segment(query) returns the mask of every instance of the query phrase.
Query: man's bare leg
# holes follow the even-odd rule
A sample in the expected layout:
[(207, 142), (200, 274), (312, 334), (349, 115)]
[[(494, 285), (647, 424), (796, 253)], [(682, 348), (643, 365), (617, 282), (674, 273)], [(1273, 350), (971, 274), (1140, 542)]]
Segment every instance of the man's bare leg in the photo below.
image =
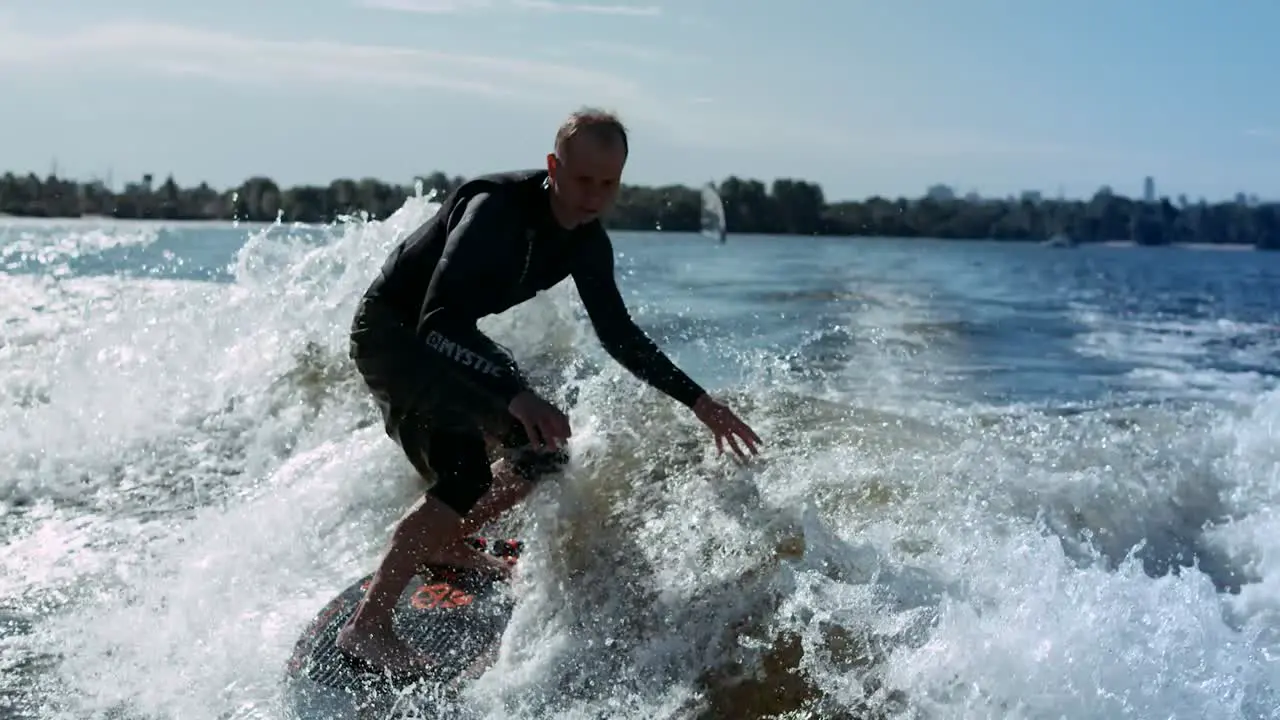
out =
[(463, 520), (462, 536), (466, 536), (474, 534), (507, 512), (526, 498), (534, 488), (534, 484), (519, 474), (508, 460), (502, 458), (491, 465), (491, 471), (494, 479), (490, 489)]
[(339, 648), (376, 666), (388, 668), (394, 672), (416, 672), (429, 667), (430, 662), (410, 648), (394, 634), (392, 620), (394, 608), (404, 590), (422, 565), (432, 563), (444, 563), (495, 571), (505, 576), (510, 568), (500, 559), (477, 550), (464, 541), (466, 535), (488, 524), (528, 495), (534, 485), (520, 476), (504, 459), (492, 464), (493, 482), (488, 492), (464, 518), (429, 494), (423, 496), (399, 522), (392, 536), (390, 546), (352, 617), (339, 633), (335, 643)]
[(424, 495), (412, 509), (400, 520), (392, 535), (390, 546), (373, 577), (354, 614), (337, 636), (336, 644), (341, 650), (393, 672), (415, 672), (429, 667), (429, 661), (411, 649), (394, 634), (392, 620), (395, 605), (422, 562), (432, 549), (453, 544), (461, 535), (462, 517), (431, 495)]
[(493, 482), (489, 490), (462, 521), (460, 532), (455, 542), (428, 557), (427, 564), (449, 564), (497, 572), (504, 577), (509, 574), (509, 565), (502, 560), (475, 548), (467, 541), (468, 537), (476, 533), (525, 499), (535, 486), (514, 470), (509, 461), (503, 459), (493, 463), (491, 467)]

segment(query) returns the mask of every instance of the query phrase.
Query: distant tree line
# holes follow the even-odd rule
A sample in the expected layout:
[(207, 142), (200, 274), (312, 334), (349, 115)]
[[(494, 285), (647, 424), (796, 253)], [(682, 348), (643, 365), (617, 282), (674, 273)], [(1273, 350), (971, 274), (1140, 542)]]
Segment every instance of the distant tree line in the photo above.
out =
[[(861, 201), (827, 202), (819, 184), (780, 178), (767, 187), (760, 181), (731, 177), (718, 184), (730, 233), (942, 238), (953, 239), (1044, 240), (1061, 236), (1080, 243), (1127, 239), (1146, 246), (1179, 243), (1240, 244), (1280, 250), (1280, 205), (1239, 196), (1232, 202), (1188, 202), (1186, 197), (1145, 202), (1121, 196), (1104, 187), (1087, 200), (1046, 199), (1033, 192), (1007, 198), (961, 197), (940, 184), (916, 199), (874, 197)], [(235, 189), (217, 190), (206, 184), (182, 188), (170, 177), (155, 185), (150, 174), (116, 192), (102, 183), (9, 174), (0, 177), (0, 213), (19, 216), (72, 217), (96, 215), (135, 219), (194, 219), (322, 223), (340, 216), (362, 214), (383, 219), (401, 206), (420, 182), (424, 192), (449, 192), (464, 180), (437, 172), (400, 186), (372, 179), (340, 179), (327, 184), (282, 188), (267, 177), (251, 177)], [(701, 217), (701, 189), (675, 185), (657, 187), (625, 186), (607, 224), (616, 230), (698, 231)]]

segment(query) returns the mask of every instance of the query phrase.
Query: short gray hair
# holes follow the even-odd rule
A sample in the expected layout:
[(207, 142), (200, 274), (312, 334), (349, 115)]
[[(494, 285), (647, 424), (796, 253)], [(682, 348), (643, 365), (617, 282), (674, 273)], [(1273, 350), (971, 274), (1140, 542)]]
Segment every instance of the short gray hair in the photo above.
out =
[(555, 138), (555, 153), (563, 158), (565, 146), (576, 136), (588, 134), (603, 140), (620, 139), (625, 153), (629, 153), (628, 134), (627, 128), (615, 113), (595, 108), (583, 108), (569, 115), (558, 129)]

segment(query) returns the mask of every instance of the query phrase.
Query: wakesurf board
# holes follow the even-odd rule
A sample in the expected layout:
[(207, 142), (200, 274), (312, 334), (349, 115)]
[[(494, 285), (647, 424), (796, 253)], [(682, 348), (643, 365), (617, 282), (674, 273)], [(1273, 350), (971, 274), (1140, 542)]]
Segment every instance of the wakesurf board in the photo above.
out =
[[(408, 692), (451, 687), (461, 680), (479, 675), (490, 665), (515, 603), (502, 589), (504, 582), (490, 573), (448, 566), (425, 566), (415, 576), (397, 602), (394, 617), (394, 632), (414, 649), (434, 661), (430, 675), (411, 679), (395, 678), (350, 658), (335, 646), (336, 635), (355, 611), (373, 574), (359, 578), (321, 608), (299, 637), (286, 667), (284, 682), (285, 705), (296, 720), (351, 718), (385, 716)], [(524, 545), (520, 540), (469, 539), (479, 549), (515, 564)]]

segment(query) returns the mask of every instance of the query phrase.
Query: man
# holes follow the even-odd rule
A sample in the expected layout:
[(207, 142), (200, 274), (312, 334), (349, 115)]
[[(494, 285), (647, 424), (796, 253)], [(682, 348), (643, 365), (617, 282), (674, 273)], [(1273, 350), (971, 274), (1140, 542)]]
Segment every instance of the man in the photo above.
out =
[[(395, 248), (363, 298), (353, 324), (351, 355), (380, 407), (387, 431), (425, 478), (434, 473), (437, 481), (396, 526), (389, 548), (353, 617), (338, 635), (337, 646), (354, 662), (400, 674), (426, 670), (431, 663), (400, 641), (392, 631), (392, 609), (420, 565), (437, 561), (507, 573), (504, 563), (471, 547), (464, 539), (522, 500), (540, 477), (566, 462), (565, 444), (572, 433), (566, 415), (530, 390), (512, 359), (475, 327), (478, 318), (505, 311), (572, 275), (596, 333), (609, 354), (637, 376), (688, 407), (712, 431), (721, 453), (725, 440), (741, 458), (740, 438), (754, 455), (760, 438), (728, 409), (715, 400), (670, 361), (631, 319), (616, 285), (612, 244), (598, 218), (615, 202), (628, 153), (627, 130), (613, 114), (590, 110), (572, 114), (559, 130), (545, 170), (486, 176), (465, 183), (447, 198), (434, 216)], [(498, 441), (506, 455), (489, 467), (485, 437)]]

